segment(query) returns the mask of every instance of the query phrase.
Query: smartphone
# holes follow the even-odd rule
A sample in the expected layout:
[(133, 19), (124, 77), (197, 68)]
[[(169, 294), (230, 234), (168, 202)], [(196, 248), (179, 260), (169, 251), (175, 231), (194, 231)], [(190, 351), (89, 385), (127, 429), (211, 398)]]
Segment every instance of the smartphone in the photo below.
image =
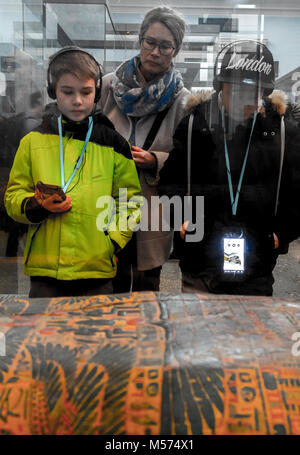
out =
[(224, 238), (224, 264), (223, 268), (224, 272), (231, 272), (244, 273), (244, 256), (245, 244), (243, 238)]
[(46, 199), (54, 194), (57, 194), (59, 198), (57, 201), (60, 202), (64, 201), (66, 198), (66, 196), (62, 188), (58, 185), (44, 184), (43, 182), (39, 181), (38, 181), (36, 185), (36, 188), (42, 193), (43, 193), (45, 199)]

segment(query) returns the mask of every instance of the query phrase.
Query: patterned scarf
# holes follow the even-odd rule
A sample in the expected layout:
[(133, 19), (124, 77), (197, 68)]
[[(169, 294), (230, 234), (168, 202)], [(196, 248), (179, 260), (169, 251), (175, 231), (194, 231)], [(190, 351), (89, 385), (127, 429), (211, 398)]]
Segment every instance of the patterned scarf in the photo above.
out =
[(136, 56), (120, 65), (116, 70), (112, 81), (111, 90), (113, 91), (115, 100), (118, 106), (125, 115), (136, 117), (140, 117), (151, 114), (160, 112), (173, 103), (175, 99), (184, 86), (181, 74), (174, 67), (172, 62), (171, 68), (161, 77), (151, 81), (144, 86), (141, 86), (138, 81), (139, 74), (138, 69), (140, 58)]

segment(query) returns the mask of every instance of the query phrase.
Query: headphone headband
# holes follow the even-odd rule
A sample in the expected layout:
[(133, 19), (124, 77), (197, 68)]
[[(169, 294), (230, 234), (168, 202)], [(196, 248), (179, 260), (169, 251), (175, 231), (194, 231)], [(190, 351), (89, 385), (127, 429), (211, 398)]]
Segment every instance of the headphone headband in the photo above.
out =
[(51, 66), (56, 59), (61, 55), (68, 52), (79, 52), (83, 53), (87, 55), (94, 61), (97, 66), (98, 70), (98, 74), (96, 82), (96, 87), (94, 103), (96, 103), (100, 100), (102, 84), (102, 67), (94, 57), (88, 52), (74, 45), (70, 46), (67, 46), (61, 49), (49, 57), (49, 63), (47, 73), (47, 90), (48, 96), (52, 99), (56, 99), (56, 90), (51, 80)]

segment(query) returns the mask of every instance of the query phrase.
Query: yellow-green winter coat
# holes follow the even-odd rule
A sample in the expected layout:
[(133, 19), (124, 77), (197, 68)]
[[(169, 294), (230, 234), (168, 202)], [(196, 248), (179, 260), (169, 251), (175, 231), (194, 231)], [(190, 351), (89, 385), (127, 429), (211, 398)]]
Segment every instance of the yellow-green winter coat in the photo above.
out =
[[(36, 183), (40, 181), (49, 184), (61, 185), (59, 138), (57, 124), (57, 113), (45, 117), (40, 127), (23, 138), (16, 154), (5, 195), (5, 204), (8, 214), (16, 221), (29, 224), (28, 236), (24, 253), (24, 273), (31, 276), (46, 276), (61, 280), (68, 280), (98, 278), (112, 278), (116, 273), (115, 247), (123, 248), (131, 238), (134, 221), (139, 222), (139, 206), (142, 202), (139, 180), (128, 142), (116, 132), (110, 121), (100, 113), (94, 115), (94, 124), (92, 134), (85, 153), (83, 161), (66, 192), (72, 199), (71, 211), (60, 214), (51, 213), (38, 205), (33, 197)], [(63, 121), (63, 149), (65, 181), (71, 176), (84, 145), (87, 129), (87, 120), (79, 123)]]

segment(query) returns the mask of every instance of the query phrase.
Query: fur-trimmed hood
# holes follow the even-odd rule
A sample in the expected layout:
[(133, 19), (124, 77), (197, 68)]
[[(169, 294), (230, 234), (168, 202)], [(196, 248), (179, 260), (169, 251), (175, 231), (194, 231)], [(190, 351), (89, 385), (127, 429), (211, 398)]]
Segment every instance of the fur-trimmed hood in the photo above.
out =
[[(265, 100), (264, 105), (259, 108), (260, 113), (265, 116), (268, 109), (272, 108), (272, 110), (279, 113), (279, 115), (285, 115), (287, 108), (287, 104), (286, 97), (283, 91), (278, 90), (274, 90)], [(192, 93), (188, 98), (185, 106), (185, 110), (187, 114), (191, 113), (196, 107), (210, 100), (216, 92), (213, 90), (205, 90), (203, 89), (198, 92)]]
[(188, 114), (194, 110), (197, 106), (202, 104), (210, 100), (213, 94), (216, 93), (214, 90), (206, 90), (202, 89), (202, 90), (196, 92), (192, 92), (192, 93), (187, 99), (186, 105), (185, 106), (185, 110), (187, 114)]
[(273, 90), (273, 91), (266, 99), (265, 105), (261, 107), (259, 111), (262, 115), (265, 115), (266, 111), (269, 101), (270, 99), (270, 103), (273, 110), (279, 113), (279, 115), (285, 115), (287, 108), (287, 104), (286, 97), (284, 92), (280, 90)]

